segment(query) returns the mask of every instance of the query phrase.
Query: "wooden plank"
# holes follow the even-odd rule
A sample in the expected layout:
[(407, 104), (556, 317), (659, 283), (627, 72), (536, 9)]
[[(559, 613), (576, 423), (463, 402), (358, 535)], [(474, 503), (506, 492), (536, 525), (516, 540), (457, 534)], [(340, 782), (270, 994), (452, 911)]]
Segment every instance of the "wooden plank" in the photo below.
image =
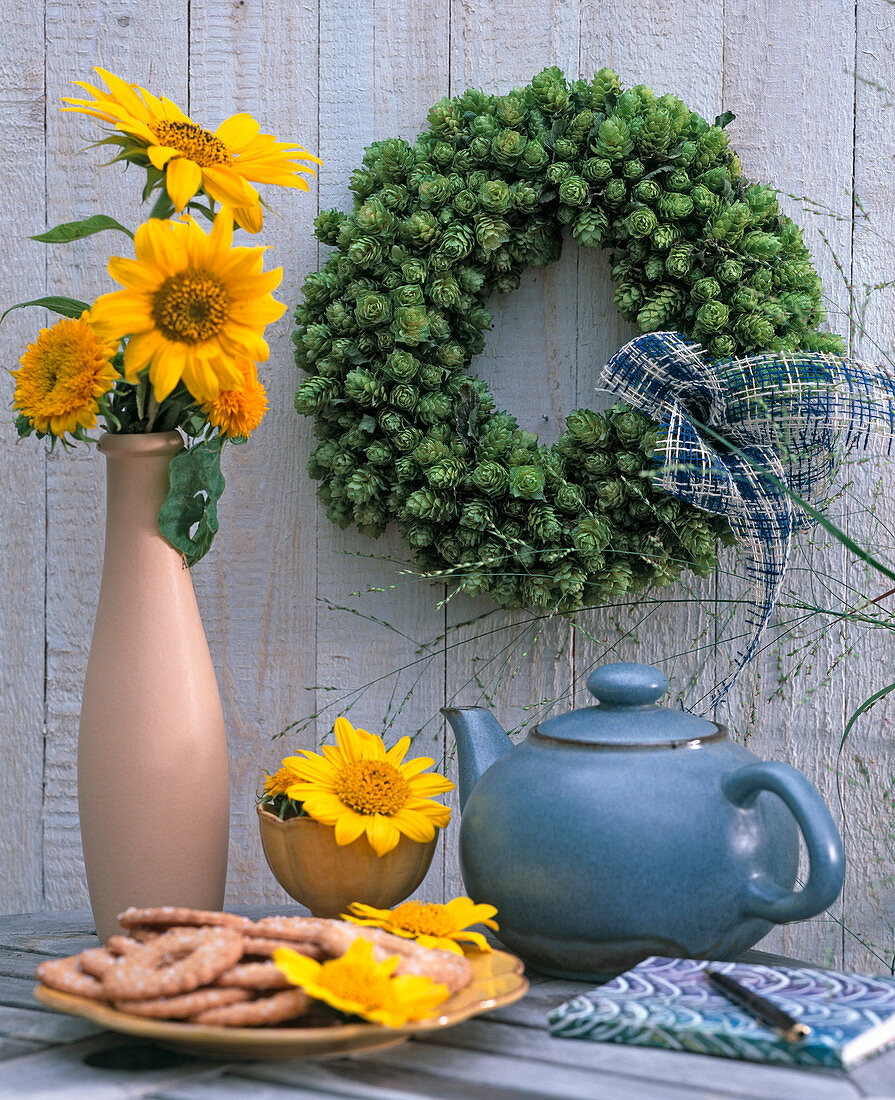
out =
[(19, 937), (38, 936), (79, 935), (92, 933), (94, 927), (93, 916), (89, 910), (71, 910), (62, 912), (38, 912), (3, 915), (0, 919), (0, 946), (15, 945), (19, 942)]
[(50, 1012), (54, 1010), (41, 1008), (34, 1000), (33, 993), (36, 983), (33, 975), (29, 977), (9, 977), (0, 975), (0, 1005), (12, 1008), (30, 1009), (42, 1012)]
[[(856, 95), (854, 193), (860, 207), (853, 225), (852, 276), (859, 315), (854, 334), (855, 355), (893, 367), (895, 292), (890, 284), (877, 291), (869, 288), (890, 282), (895, 219), (880, 141), (892, 131), (892, 89), (895, 84), (895, 9), (862, 0), (857, 6)], [(858, 721), (849, 736), (839, 763), (849, 861), (847, 872), (848, 905), (846, 923), (857, 936), (845, 938), (845, 957), (849, 969), (889, 974), (895, 954), (895, 852), (892, 845), (893, 809), (892, 775), (895, 768), (892, 733), (895, 726), (895, 696), (891, 696)], [(890, 564), (895, 558), (895, 501), (891, 490), (893, 469), (891, 457), (860, 462), (858, 454), (850, 467), (853, 497), (867, 506), (853, 509), (847, 530), (862, 545), (869, 545)], [(847, 632), (856, 649), (849, 655), (843, 694), (843, 716), (846, 721), (864, 699), (895, 680), (891, 630), (869, 629), (858, 624)], [(891, 588), (891, 582), (870, 570), (850, 568), (847, 579), (854, 585), (853, 598), (876, 597)], [(879, 606), (892, 626), (895, 603), (890, 595)]]
[[(318, 525), (317, 706), (321, 713), (316, 732), (318, 742), (330, 734), (335, 718), (342, 712), (356, 725), (384, 735), (388, 745), (404, 734), (414, 737), (411, 755), (431, 755), (440, 763), (445, 755), (439, 722), (432, 722), (443, 702), (444, 659), (438, 648), (418, 662), (417, 646), (441, 634), (444, 618), (438, 603), (441, 589), (400, 576), (394, 560), (379, 560), (380, 555), (407, 562), (409, 555), (393, 529), (374, 543), (352, 528), (342, 532), (329, 523), (317, 504)], [(397, 0), (377, 4), (335, 0), (320, 6), (320, 154), (324, 162), (319, 191), (321, 208), (352, 209), (347, 187), (351, 171), (360, 164), (364, 147), (372, 141), (400, 135), (412, 141), (425, 126), (428, 107), (446, 92), (449, 68), (447, 0), (424, 0), (411, 6)], [(441, 860), (439, 856), (418, 896), (442, 897)], [(284, 744), (313, 744), (310, 731), (303, 740), (291, 736)], [(314, 704), (311, 700), (301, 708), (308, 713)], [(376, 619), (387, 621), (393, 629), (384, 628)]]
[(60, 1043), (77, 1041), (99, 1033), (103, 1030), (100, 1026), (86, 1020), (43, 1011), (36, 1003), (33, 1010), (0, 1006), (0, 1034), (6, 1038), (36, 1043)]
[[(581, 74), (587, 76), (605, 66), (615, 68), (625, 89), (644, 82), (659, 95), (669, 91), (710, 121), (721, 111), (723, 58), (723, 3), (719, 0), (684, 0), (643, 7), (633, 19), (630, 7), (619, 0), (607, 4), (582, 6)], [(700, 579), (686, 573), (678, 584), (665, 591), (652, 590), (579, 615), (575, 643), (575, 682), (577, 706), (592, 702), (584, 687), (588, 673), (599, 664), (617, 660), (634, 660), (659, 665), (672, 681), (668, 705), (705, 710), (701, 701), (716, 679), (714, 655), (717, 577)], [(637, 333), (635, 326), (621, 319), (614, 301), (607, 254), (581, 249), (578, 296), (578, 405), (594, 408), (606, 407), (613, 399), (594, 392), (598, 371), (611, 355)]]
[[(220, 505), (221, 528), (209, 557), (194, 570), (194, 581), (225, 709), (231, 764), (231, 820), (227, 902), (286, 899), (268, 868), (261, 849), (255, 799), (265, 776), (294, 745), (270, 740), (308, 706), (309, 687), (317, 681), (315, 644), (316, 498), (305, 468), (311, 443), (311, 422), (297, 419), (292, 405), (296, 384), (291, 337), (293, 308), (305, 273), (317, 265), (312, 223), (317, 211), (316, 181), (310, 180), (311, 193), (268, 186), (258, 188), (274, 212), (266, 212), (263, 230), (255, 237), (237, 232), (236, 244), (271, 246), (264, 268), (284, 267), (284, 278), (274, 296), (289, 305), (283, 317), (266, 331), (271, 356), (258, 373), (268, 392), (269, 410), (247, 447), (228, 448), (224, 462), (228, 487)], [(190, 106), (195, 120), (212, 127), (236, 112), (247, 111), (259, 120), (262, 130), (316, 152), (319, 141), (317, 114), (317, 4), (222, 4), (209, 0), (191, 0)]]
[(0, 1037), (0, 1062), (7, 1062), (25, 1055), (34, 1053), (44, 1048), (42, 1044), (29, 1043), (18, 1040), (12, 1040)]
[[(238, 1077), (223, 1074), (211, 1080), (200, 1080), (166, 1087), (153, 1093), (153, 1100), (226, 1100), (231, 1097), (239, 1097), (244, 1098), (247, 1094), (245, 1081)], [(251, 1088), (251, 1100), (283, 1100), (288, 1097), (309, 1100), (332, 1095), (332, 1093), (324, 1093), (312, 1088), (307, 1089), (294, 1085), (263, 1085), (253, 1081)]]
[[(639, 1068), (632, 1063), (635, 1055), (649, 1053), (626, 1047), (623, 1055), (632, 1057), (626, 1066), (624, 1057), (608, 1058), (597, 1074), (590, 1069), (552, 1060), (548, 1062), (532, 1057), (465, 1050), (463, 1052), (424, 1041), (415, 1041), (364, 1059), (362, 1080), (368, 1088), (379, 1083), (377, 1079), (383, 1073), (416, 1075), (420, 1096), (439, 1095), (431, 1090), (436, 1083), (450, 1083), (456, 1095), (508, 1097), (513, 1095), (592, 1099), (596, 1084), (615, 1100), (694, 1100), (701, 1097), (737, 1097), (754, 1100), (776, 1094), (758, 1091), (746, 1083), (746, 1091), (729, 1079), (722, 1092), (714, 1085), (704, 1086), (697, 1078), (695, 1083), (657, 1080), (641, 1061)], [(786, 1075), (787, 1092), (777, 1094), (792, 1100), (856, 1100), (860, 1093), (844, 1079), (838, 1081), (825, 1074), (800, 1074)], [(298, 1084), (315, 1083), (316, 1074), (307, 1079), (304, 1067), (289, 1067), (270, 1063), (240, 1071), (251, 1077), (283, 1082), (293, 1080)], [(355, 1072), (360, 1079), (360, 1068), (340, 1063), (330, 1063), (321, 1069), (338, 1073)], [(376, 1096), (384, 1093), (360, 1092), (359, 1096)], [(667, 1059), (676, 1065), (680, 1055)]]
[[(6, 746), (0, 771), (0, 864), (4, 869), (0, 890), (0, 911), (37, 907), (43, 901), (41, 808), (43, 779), (44, 728), (45, 446), (30, 438), (17, 445), (12, 414), (7, 414), (0, 442), (0, 483), (7, 489), (0, 521), (0, 544), (3, 548), (5, 582), (0, 600), (0, 697), (4, 701), (0, 718), (0, 743)], [(43, 9), (29, 0), (13, 0), (4, 7), (4, 44), (0, 67), (0, 109), (10, 122), (0, 135), (0, 153), (4, 166), (4, 185), (0, 194), (0, 223), (9, 228), (0, 265), (0, 312), (18, 302), (43, 296), (47, 290), (44, 246), (24, 238), (45, 228), (42, 178), (44, 173), (44, 68)], [(2, 325), (5, 366), (14, 369), (27, 344), (36, 338), (39, 328), (48, 323), (45, 311), (30, 309), (12, 314)], [(10, 407), (15, 383), (9, 378), (4, 383), (4, 404)]]
[[(141, 181), (136, 170), (125, 172), (121, 166), (98, 167), (109, 156), (102, 150), (80, 151), (102, 135), (93, 119), (59, 112), (60, 97), (73, 94), (71, 80), (93, 80), (92, 65), (99, 65), (185, 105), (186, 101), (187, 36), (187, 0), (149, 0), (137, 7), (104, 0), (46, 0), (47, 80), (47, 217), (49, 226), (104, 211), (133, 226), (149, 212), (138, 209)], [(77, 815), (76, 748), (80, 700), (100, 581), (104, 527), (104, 461), (94, 450), (83, 446), (69, 453), (58, 447), (48, 466), (47, 635), (47, 743), (45, 773), (45, 902), (50, 908), (73, 908), (87, 903)], [(122, 237), (101, 234), (76, 244), (54, 246), (48, 250), (49, 293), (70, 294), (87, 301), (116, 287), (105, 272), (110, 251), (128, 253)]]
[[(575, 394), (578, 257), (574, 247), (568, 247), (556, 264), (526, 271), (519, 289), (508, 295), (492, 295), (487, 303), (494, 319), (485, 350), (472, 362), (472, 372), (488, 383), (498, 408), (511, 412), (524, 429), (538, 432), (542, 443), (552, 443), (564, 430), (563, 418), (574, 406)], [(453, 706), (488, 705), (507, 731), (518, 731), (550, 713), (568, 709), (572, 667), (572, 629), (565, 619), (524, 611), (500, 612), (490, 599), (454, 596), (447, 606), (446, 701)], [(571, 80), (578, 76), (579, 22), (584, 5), (552, 2), (530, 7), (521, 20), (517, 7), (503, 0), (485, 7), (465, 0), (453, 0), (451, 11), (451, 95), (458, 95), (471, 86), (499, 96), (526, 84), (549, 63), (559, 65)], [(453, 827), (446, 852), (446, 897), (464, 893), (456, 856), (457, 827)], [(455, 768), (452, 739), (448, 730), (450, 763)], [(507, 49), (507, 30), (512, 27), (512, 50)]]
[[(211, 1066), (208, 1062), (169, 1056), (145, 1042), (106, 1033), (98, 1037), (60, 1047), (55, 1047), (0, 1063), (0, 1097), (22, 1097), (22, 1084), (26, 1081), (29, 1100), (43, 1100), (63, 1096), (68, 1100), (121, 1100), (152, 1095), (153, 1091), (167, 1084), (205, 1075), (211, 1076), (220, 1072), (220, 1067)], [(126, 1068), (88, 1064), (84, 1059), (117, 1049), (123, 1048), (130, 1052), (131, 1066)], [(139, 1070), (140, 1058), (154, 1055), (162, 1064), (150, 1070)]]
[[(847, 294), (836, 271), (835, 255), (849, 270), (854, 86), (848, 72), (854, 52), (855, 6), (846, 0), (831, 0), (816, 7), (810, 20), (799, 19), (794, 33), (782, 33), (783, 27), (792, 26), (793, 10), (784, 0), (730, 0), (725, 7), (724, 106), (738, 115), (729, 130), (747, 177), (768, 182), (783, 192), (807, 196), (835, 214), (836, 218), (806, 216), (799, 202), (781, 196), (781, 207), (798, 222), (824, 282), (832, 331), (844, 331)], [(773, 647), (745, 673), (729, 701), (730, 728), (761, 757), (785, 760), (804, 771), (825, 797), (836, 819), (842, 821), (835, 785), (835, 753), (842, 726), (843, 671), (836, 666), (844, 645), (836, 624), (815, 620), (801, 639)], [(826, 576), (842, 578), (845, 556), (824, 538), (798, 537), (787, 587), (796, 588), (801, 597), (826, 602)], [(843, 961), (840, 926), (824, 917), (780, 930), (763, 942), (773, 949), (838, 967)], [(718, 664), (735, 652), (736, 643), (728, 636), (719, 637)], [(738, 594), (731, 575), (721, 580), (721, 598)], [(851, 903), (848, 896), (832, 910), (848, 922)], [(861, 866), (861, 852), (852, 836), (847, 859)], [(807, 658), (801, 666), (786, 654), (792, 650)], [(781, 606), (778, 622), (791, 613)]]
[(785, 1097), (789, 1100), (834, 1100), (842, 1095), (844, 1076), (839, 1070), (806, 1073), (800, 1069), (763, 1065), (675, 1051), (671, 1057), (665, 1051), (619, 1044), (555, 1038), (548, 1033), (544, 1017), (539, 1028), (533, 1029), (498, 1023), (484, 1017), (426, 1037), (426, 1042), (457, 1049), (457, 1059), (466, 1057), (460, 1051), (482, 1051), (561, 1066), (571, 1066), (601, 1074), (606, 1071), (670, 1085), (684, 1085), (696, 1089), (714, 1089), (763, 1100), (771, 1096)]

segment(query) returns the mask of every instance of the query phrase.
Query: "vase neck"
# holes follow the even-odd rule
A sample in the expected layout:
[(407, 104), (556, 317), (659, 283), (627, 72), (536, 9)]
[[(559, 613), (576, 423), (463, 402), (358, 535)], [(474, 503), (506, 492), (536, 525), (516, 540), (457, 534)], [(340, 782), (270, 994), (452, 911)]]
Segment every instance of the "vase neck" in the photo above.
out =
[(175, 432), (138, 434), (106, 434), (99, 440), (99, 449), (106, 459), (107, 506), (106, 525), (106, 559), (137, 543), (160, 542), (172, 553), (178, 553), (161, 535), (158, 528), (158, 513), (167, 494), (169, 485), (169, 468), (171, 460), (183, 447), (181, 437)]

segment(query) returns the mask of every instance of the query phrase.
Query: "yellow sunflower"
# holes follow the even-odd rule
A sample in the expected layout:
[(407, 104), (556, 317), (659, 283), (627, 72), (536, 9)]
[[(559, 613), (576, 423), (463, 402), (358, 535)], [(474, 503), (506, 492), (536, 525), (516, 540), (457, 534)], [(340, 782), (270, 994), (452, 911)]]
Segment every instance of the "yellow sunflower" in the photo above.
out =
[(387, 752), (381, 738), (361, 729), (356, 730), (341, 716), (335, 723), (337, 746), (325, 746), (321, 755), (302, 749), (301, 756), (286, 758), (283, 762), (301, 778), (286, 789), (288, 797), (303, 802), (306, 813), (322, 823), (334, 826), (337, 845), (350, 844), (364, 834), (379, 857), (397, 847), (402, 833), (414, 841), (429, 842), (435, 835), (435, 830), (448, 824), (452, 811), (429, 796), (454, 789), (454, 783), (437, 774), (421, 774), (435, 762), (430, 757), (420, 757), (402, 763), (410, 745), (410, 738), (405, 736)]
[(118, 350), (118, 341), (102, 339), (92, 326), (89, 312), (85, 311), (80, 318), (62, 318), (55, 325), (41, 330), (36, 340), (29, 345), (20, 360), (20, 368), (11, 372), (15, 380), (14, 405), (32, 424), (37, 431), (61, 437), (66, 433), (96, 427), (99, 398), (113, 388), (119, 374), (111, 362)]
[(391, 1027), (401, 1027), (410, 1020), (418, 1020), (431, 1015), (448, 996), (448, 987), (427, 977), (412, 975), (393, 975), (399, 961), (399, 956), (392, 956), (379, 963), (374, 960), (372, 943), (359, 937), (341, 957), (320, 963), (289, 948), (278, 948), (272, 956), (276, 965), (292, 984), (299, 986), (310, 996), (326, 1003), (340, 1011)]
[(262, 336), (266, 325), (282, 316), (286, 305), (275, 300), (270, 292), (281, 282), (282, 269), (262, 272), (263, 247), (232, 247), (232, 219), (222, 211), (207, 236), (191, 218), (183, 222), (151, 219), (138, 228), (135, 238), (136, 259), (112, 257), (108, 265), (109, 274), (126, 288), (100, 297), (91, 309), (91, 320), (101, 335), (111, 338), (130, 337), (124, 354), (124, 375), (132, 383), (147, 366), (156, 399), (161, 403), (181, 380), (199, 403), (215, 402), (221, 392), (244, 384), (240, 360), (266, 360), (270, 351)]
[(83, 82), (74, 82), (88, 93), (89, 99), (65, 98), (63, 110), (83, 113), (114, 124), (116, 129), (132, 139), (133, 144), (124, 148), (125, 155), (144, 150), (148, 161), (165, 174), (166, 189), (174, 207), (179, 213), (200, 188), (211, 198), (230, 208), (238, 224), (251, 233), (259, 232), (263, 219), (259, 194), (249, 181), (310, 190), (299, 172), (314, 176), (314, 169), (302, 162), (321, 163), (319, 159), (294, 143), (277, 141), (272, 135), (260, 134), (258, 122), (247, 113), (236, 114), (221, 124), (213, 133), (197, 125), (167, 98), (157, 98), (141, 87), (129, 84), (105, 69), (95, 68), (108, 87), (108, 92)]
[(242, 374), (242, 385), (222, 391), (215, 400), (202, 405), (202, 409), (208, 417), (210, 423), (228, 437), (247, 438), (264, 417), (268, 407), (267, 395), (264, 387), (258, 378), (256, 366), (250, 359), (239, 359), (236, 363)]
[(464, 953), (458, 941), (470, 943), (482, 951), (491, 951), (491, 946), (481, 933), (468, 930), (470, 925), (483, 924), (497, 931), (499, 925), (492, 919), (497, 913), (496, 907), (486, 904), (477, 904), (467, 897), (458, 897), (444, 904), (407, 901), (390, 910), (377, 908), (358, 902), (351, 903), (348, 913), (342, 914), (343, 918), (356, 924), (379, 927), (399, 936), (415, 939), (421, 946)]

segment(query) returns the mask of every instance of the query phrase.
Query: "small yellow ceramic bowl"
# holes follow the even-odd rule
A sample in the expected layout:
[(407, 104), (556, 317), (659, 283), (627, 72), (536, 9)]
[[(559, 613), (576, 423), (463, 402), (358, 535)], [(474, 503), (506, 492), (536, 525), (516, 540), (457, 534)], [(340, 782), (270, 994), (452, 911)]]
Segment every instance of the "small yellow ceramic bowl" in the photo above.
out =
[(268, 865), (279, 883), (288, 894), (318, 917), (338, 917), (353, 900), (379, 908), (390, 908), (411, 894), (422, 882), (430, 866), (437, 844), (438, 832), (431, 842), (417, 842), (402, 835), (397, 847), (379, 858), (364, 836), (344, 847), (336, 843), (333, 828), (308, 817), (296, 817), (283, 821), (259, 804), (257, 808), (262, 845)]

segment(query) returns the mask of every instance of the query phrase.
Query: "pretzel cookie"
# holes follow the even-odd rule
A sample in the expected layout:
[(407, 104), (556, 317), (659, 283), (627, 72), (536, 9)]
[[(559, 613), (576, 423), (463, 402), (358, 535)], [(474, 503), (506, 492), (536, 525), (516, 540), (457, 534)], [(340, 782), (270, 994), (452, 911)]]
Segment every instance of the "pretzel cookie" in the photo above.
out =
[(108, 999), (102, 983), (95, 977), (81, 970), (79, 956), (72, 956), (67, 958), (47, 960), (39, 964), (36, 970), (36, 976), (40, 982), (55, 989), (90, 999), (102, 1001)]
[(281, 970), (272, 962), (251, 962), (238, 964), (218, 976), (215, 983), (219, 986), (262, 991), (289, 988), (291, 984)]
[(220, 1026), (243, 1027), (255, 1027), (276, 1024), (304, 1015), (310, 1007), (311, 1001), (302, 989), (293, 988), (254, 1000), (212, 1009), (199, 1013), (191, 1018), (192, 1023)]
[(240, 960), (243, 952), (243, 938), (235, 929), (223, 927), (176, 927), (117, 961), (102, 979), (106, 995), (114, 1001), (144, 1000), (185, 994), (209, 983)]
[(246, 990), (234, 988), (206, 988), (173, 997), (144, 1000), (116, 1001), (115, 1008), (121, 1011), (148, 1017), (164, 1019), (185, 1019), (207, 1010), (248, 1000), (251, 994)]
[(230, 927), (241, 931), (253, 923), (247, 918), (229, 913), (177, 907), (164, 906), (152, 908), (129, 908), (117, 916), (118, 923), (125, 928), (218, 927)]
[(375, 927), (355, 925), (349, 922), (330, 920), (321, 935), (321, 944), (326, 952), (334, 957), (343, 955), (353, 941), (362, 937), (372, 942), (374, 959), (379, 963), (389, 956), (398, 955), (400, 960), (395, 970), (395, 975), (417, 975), (429, 977), (435, 982), (446, 985), (452, 994), (472, 982), (473, 973), (471, 964), (464, 956), (453, 952), (427, 948), (408, 938), (399, 937)]

